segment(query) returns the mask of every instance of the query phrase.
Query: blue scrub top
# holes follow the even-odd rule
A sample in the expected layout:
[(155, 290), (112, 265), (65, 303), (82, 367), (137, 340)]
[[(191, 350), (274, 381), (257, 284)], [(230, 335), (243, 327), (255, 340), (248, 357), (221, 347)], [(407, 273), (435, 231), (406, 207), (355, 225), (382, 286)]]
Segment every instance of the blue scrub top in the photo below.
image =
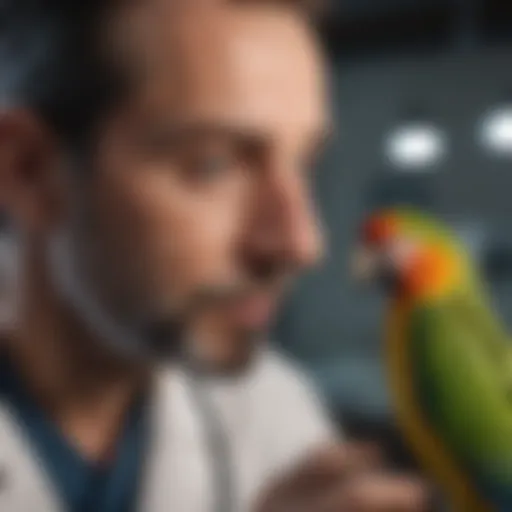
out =
[(6, 357), (2, 355), (0, 359), (0, 400), (9, 407), (29, 442), (42, 462), (68, 512), (134, 512), (147, 438), (147, 413), (143, 398), (136, 401), (128, 415), (117, 445), (114, 458), (107, 465), (85, 460), (67, 440), (33, 400)]

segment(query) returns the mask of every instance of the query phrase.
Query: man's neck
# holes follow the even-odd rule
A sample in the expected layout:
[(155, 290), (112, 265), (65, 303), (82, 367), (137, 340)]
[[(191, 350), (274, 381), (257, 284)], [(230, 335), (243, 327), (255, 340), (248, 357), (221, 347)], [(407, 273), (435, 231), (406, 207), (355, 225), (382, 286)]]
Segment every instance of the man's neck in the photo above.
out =
[(91, 336), (69, 307), (52, 295), (50, 287), (41, 287), (37, 279), (27, 283), (19, 314), (19, 323), (14, 336), (5, 342), (13, 363), (25, 386), (37, 402), (58, 426), (62, 432), (81, 452), (85, 457), (94, 460), (103, 459), (112, 449), (130, 407), (149, 381), (149, 370), (135, 361), (121, 358), (111, 352), (98, 340)]

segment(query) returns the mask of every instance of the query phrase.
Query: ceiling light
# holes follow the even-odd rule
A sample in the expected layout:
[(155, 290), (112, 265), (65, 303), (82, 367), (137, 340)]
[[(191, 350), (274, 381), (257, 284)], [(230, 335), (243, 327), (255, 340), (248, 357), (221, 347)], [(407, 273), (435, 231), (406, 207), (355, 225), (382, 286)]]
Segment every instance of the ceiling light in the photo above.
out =
[(506, 104), (489, 110), (485, 115), (480, 123), (478, 137), (483, 147), (492, 154), (497, 156), (512, 157), (512, 104)]
[(389, 162), (397, 169), (406, 172), (425, 172), (431, 170), (445, 158), (448, 145), (446, 136), (444, 132), (433, 124), (428, 122), (416, 121), (402, 125), (395, 129), (386, 137), (385, 144), (385, 155)]

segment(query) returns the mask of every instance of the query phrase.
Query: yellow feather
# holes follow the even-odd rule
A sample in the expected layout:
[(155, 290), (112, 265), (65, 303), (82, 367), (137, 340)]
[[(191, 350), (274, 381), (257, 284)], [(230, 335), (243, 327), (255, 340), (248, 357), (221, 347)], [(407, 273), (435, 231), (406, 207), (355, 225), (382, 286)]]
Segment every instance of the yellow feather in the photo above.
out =
[(412, 385), (410, 362), (408, 356), (406, 330), (406, 324), (409, 312), (408, 304), (396, 304), (391, 312), (386, 351), (388, 374), (392, 395), (394, 399), (395, 412), (398, 423), (412, 451), (427, 472), (436, 480), (446, 493), (454, 512), (492, 512), (492, 508), (478, 495), (467, 478), (450, 455), (447, 449), (425, 421)]

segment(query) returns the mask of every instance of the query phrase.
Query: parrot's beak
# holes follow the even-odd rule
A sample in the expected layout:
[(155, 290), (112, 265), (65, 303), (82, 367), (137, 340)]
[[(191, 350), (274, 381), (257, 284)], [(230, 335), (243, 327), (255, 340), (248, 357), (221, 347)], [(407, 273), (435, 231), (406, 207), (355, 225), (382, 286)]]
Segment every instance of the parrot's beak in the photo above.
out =
[(379, 269), (379, 258), (377, 253), (369, 248), (362, 245), (360, 245), (353, 251), (350, 264), (350, 272), (353, 278), (359, 282), (372, 282), (378, 277)]

